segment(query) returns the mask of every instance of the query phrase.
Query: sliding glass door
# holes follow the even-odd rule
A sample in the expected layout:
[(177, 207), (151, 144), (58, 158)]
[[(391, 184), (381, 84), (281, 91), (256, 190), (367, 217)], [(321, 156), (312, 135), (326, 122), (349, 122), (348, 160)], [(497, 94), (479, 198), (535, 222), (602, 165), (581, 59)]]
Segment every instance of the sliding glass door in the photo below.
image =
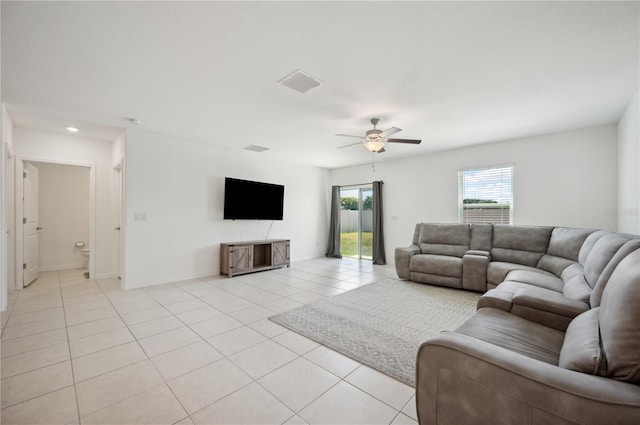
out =
[(371, 260), (373, 255), (372, 248), (373, 232), (373, 193), (370, 185), (359, 187), (351, 187), (341, 188), (341, 208), (340, 212), (341, 226), (341, 253), (343, 257), (348, 257)]

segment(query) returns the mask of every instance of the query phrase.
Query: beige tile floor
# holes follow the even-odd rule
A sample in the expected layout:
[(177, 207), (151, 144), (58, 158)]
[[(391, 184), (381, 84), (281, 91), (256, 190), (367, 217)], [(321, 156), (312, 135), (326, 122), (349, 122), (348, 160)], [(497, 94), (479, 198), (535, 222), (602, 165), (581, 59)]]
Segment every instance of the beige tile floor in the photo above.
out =
[(268, 316), (382, 279), (396, 277), (393, 268), (349, 259), (319, 259), (294, 263), (292, 267), (230, 278), (216, 276), (122, 292), (118, 280), (85, 280), (81, 269), (42, 273), (30, 287), (10, 296), (9, 306), (2, 316), (1, 361), (1, 424), (240, 424), (416, 424), (414, 389), (269, 321)]

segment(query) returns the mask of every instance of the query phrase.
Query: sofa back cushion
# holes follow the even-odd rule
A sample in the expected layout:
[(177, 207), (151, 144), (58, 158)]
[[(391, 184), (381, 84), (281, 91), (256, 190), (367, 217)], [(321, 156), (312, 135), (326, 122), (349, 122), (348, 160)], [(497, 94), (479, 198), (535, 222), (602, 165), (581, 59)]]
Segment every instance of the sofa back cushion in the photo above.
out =
[(492, 261), (509, 262), (535, 267), (547, 249), (553, 227), (520, 226), (506, 225), (493, 225), (493, 243), (491, 251)]
[(578, 261), (578, 255), (585, 239), (596, 230), (576, 228), (556, 227), (552, 232), (547, 251), (542, 257), (537, 265), (537, 267), (555, 274), (559, 277), (564, 269)]
[(578, 256), (578, 261), (580, 265), (584, 266), (588, 257), (588, 256), (596, 243), (600, 238), (608, 234), (608, 232), (602, 230), (598, 230), (589, 235), (585, 240), (580, 249)]
[(493, 228), (492, 224), (477, 223), (479, 224), (471, 224), (471, 232), (470, 249), (473, 250), (485, 251), (490, 252), (492, 244)]
[(588, 256), (583, 264), (585, 281), (594, 289), (601, 275), (607, 265), (617, 252), (625, 243), (629, 241), (629, 236), (617, 233), (607, 233), (597, 240), (590, 251)]
[(419, 245), (422, 253), (427, 254), (442, 255), (459, 257), (463, 257), (465, 252), (470, 249), (470, 224), (437, 224), (423, 223), (420, 228)]
[(632, 252), (640, 248), (640, 238), (636, 237), (627, 242), (619, 248), (600, 274), (597, 282), (590, 295), (589, 304), (593, 307), (600, 306), (603, 293), (613, 272), (624, 258)]
[(557, 227), (553, 229), (547, 250), (547, 254), (568, 259), (577, 262), (580, 250), (587, 237), (595, 231), (594, 229), (571, 228), (561, 227)]
[(611, 275), (603, 293), (600, 308), (599, 321), (601, 345), (607, 360), (607, 377), (640, 385), (640, 249), (637, 249), (621, 260)]

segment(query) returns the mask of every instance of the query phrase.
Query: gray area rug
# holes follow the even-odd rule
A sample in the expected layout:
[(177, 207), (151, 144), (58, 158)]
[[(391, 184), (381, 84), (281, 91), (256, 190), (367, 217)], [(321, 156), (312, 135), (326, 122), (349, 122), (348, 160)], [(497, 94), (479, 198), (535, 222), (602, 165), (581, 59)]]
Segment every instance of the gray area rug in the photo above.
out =
[(329, 298), (270, 317), (270, 320), (409, 385), (415, 386), (415, 361), (418, 348), (428, 337), (444, 330), (454, 330), (474, 313), (479, 294), (464, 291), (393, 279), (389, 279), (364, 286), (334, 297)]

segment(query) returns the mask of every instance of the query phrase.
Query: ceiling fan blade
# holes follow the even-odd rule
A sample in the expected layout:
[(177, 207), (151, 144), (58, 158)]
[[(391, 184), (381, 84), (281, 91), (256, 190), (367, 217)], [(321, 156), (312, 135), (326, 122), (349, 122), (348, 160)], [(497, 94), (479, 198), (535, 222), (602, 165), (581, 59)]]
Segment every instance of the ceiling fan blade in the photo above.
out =
[(401, 131), (401, 129), (396, 127), (392, 127), (382, 132), (381, 135), (382, 137), (389, 138), (387, 137)]
[(421, 142), (421, 140), (413, 139), (387, 139), (387, 142), (392, 143), (397, 143), (416, 144), (420, 144)]
[(363, 143), (361, 142), (358, 142), (350, 144), (337, 147), (337, 149), (341, 149), (357, 145), (361, 145)]
[(336, 134), (336, 136), (345, 137), (353, 137), (355, 138), (364, 139), (364, 137), (360, 136), (344, 134)]

